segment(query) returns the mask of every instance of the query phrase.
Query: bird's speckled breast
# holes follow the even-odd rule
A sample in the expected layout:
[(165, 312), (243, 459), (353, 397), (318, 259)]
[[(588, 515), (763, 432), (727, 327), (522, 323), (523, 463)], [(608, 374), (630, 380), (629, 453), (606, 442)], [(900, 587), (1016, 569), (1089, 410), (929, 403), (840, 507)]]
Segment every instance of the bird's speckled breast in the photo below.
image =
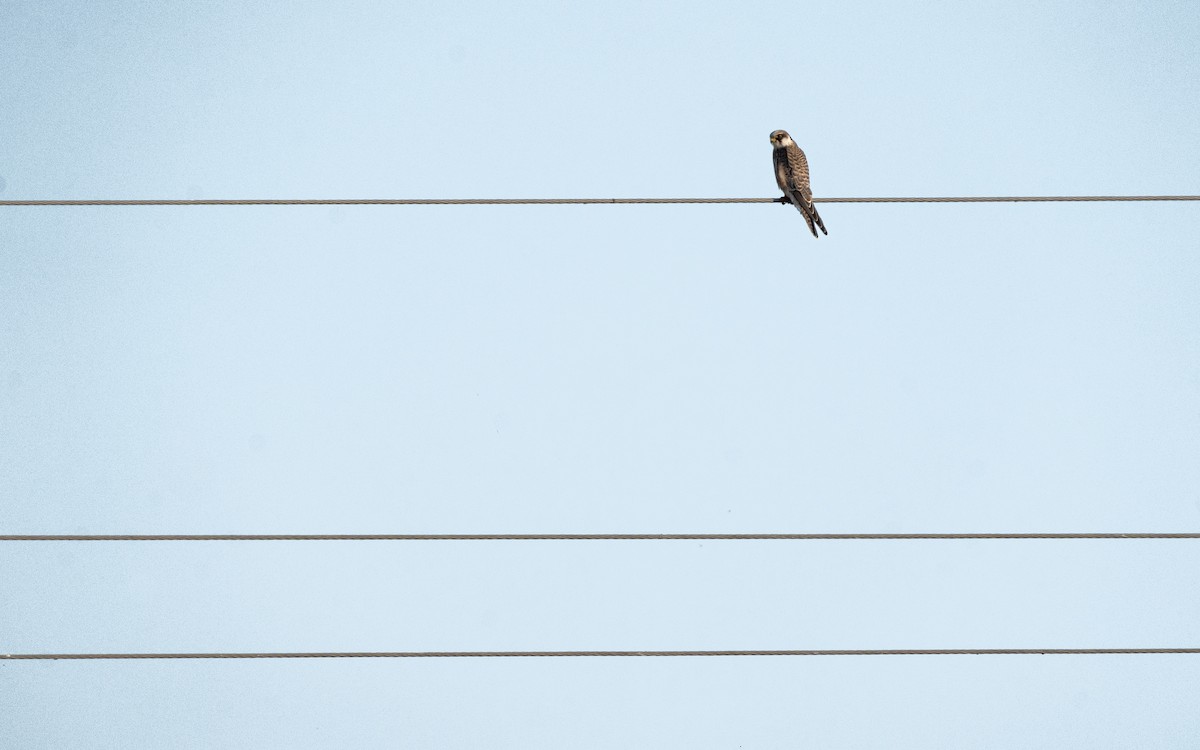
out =
[(773, 161), (775, 169), (775, 174), (778, 187), (786, 193), (789, 189), (788, 176), (790, 172), (786, 150), (780, 147), (773, 148)]

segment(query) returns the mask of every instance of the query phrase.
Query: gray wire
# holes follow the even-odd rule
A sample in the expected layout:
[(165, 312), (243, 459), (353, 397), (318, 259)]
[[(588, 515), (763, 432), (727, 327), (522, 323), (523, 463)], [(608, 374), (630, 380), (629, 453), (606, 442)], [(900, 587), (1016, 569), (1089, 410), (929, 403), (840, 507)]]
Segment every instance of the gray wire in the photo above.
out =
[(1143, 202), (1166, 201), (1200, 201), (1200, 196), (1174, 195), (1142, 195), (1140, 196), (1014, 196), (992, 197), (897, 197), (857, 198), (814, 198), (814, 202), (823, 203), (994, 203), (1017, 202)]
[(1177, 533), (1137, 532), (1129, 533), (1078, 533), (727, 533), (603, 534), (337, 534), (262, 534), (128, 535), (0, 535), (0, 542), (83, 541), (662, 541), (685, 540), (972, 540), (1063, 539), (1199, 539), (1200, 533), (1190, 532)]
[[(446, 198), (424, 199), (362, 198), (290, 199), (255, 199), (80, 199), (2, 200), (0, 206), (238, 206), (369, 205), (546, 205), (609, 204), (725, 204), (786, 203), (783, 198), (515, 198)], [(866, 197), (814, 198), (816, 203), (998, 203), (1021, 202), (1139, 202), (1162, 201), (1200, 201), (1200, 195), (1137, 195), (1133, 196), (1015, 196), (993, 197)]]
[(277, 652), (255, 653), (138, 653), (0, 654), (0, 660), (125, 660), (148, 659), (292, 659), (315, 658), (476, 658), (559, 657), (680, 657), (815, 656), (950, 656), (973, 655), (1125, 655), (1200, 654), (1200, 648), (1050, 648), (1046, 649), (900, 649), (748, 650), (628, 651), (513, 651), (421, 652)]

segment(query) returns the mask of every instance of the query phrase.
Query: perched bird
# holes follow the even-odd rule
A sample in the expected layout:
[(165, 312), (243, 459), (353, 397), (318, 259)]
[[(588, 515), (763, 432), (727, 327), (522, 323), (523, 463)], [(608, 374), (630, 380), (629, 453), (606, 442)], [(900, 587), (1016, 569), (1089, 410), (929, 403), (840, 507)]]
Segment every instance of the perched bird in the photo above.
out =
[(777, 184), (784, 193), (784, 197), (800, 211), (814, 237), (819, 237), (815, 228), (819, 227), (824, 234), (828, 234), (814, 203), (810, 186), (809, 169), (805, 154), (795, 143), (786, 131), (776, 130), (769, 135), (773, 148), (773, 159)]

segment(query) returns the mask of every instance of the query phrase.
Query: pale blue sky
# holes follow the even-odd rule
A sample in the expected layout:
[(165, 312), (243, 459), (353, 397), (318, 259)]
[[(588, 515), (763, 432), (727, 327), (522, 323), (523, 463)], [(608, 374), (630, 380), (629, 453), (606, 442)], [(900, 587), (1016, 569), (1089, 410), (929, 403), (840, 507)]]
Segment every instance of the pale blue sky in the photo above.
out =
[[(1200, 207), (1186, 204), (825, 205), (829, 236), (813, 241), (795, 210), (771, 205), (696, 206), (0, 209), (0, 533), (251, 533), (1197, 531), (1200, 509)], [(0, 189), (4, 198), (240, 197), (773, 197), (768, 132), (785, 127), (808, 152), (817, 195), (1196, 194), (1200, 169), (1200, 17), (1192, 4), (1094, 2), (750, 4), (683, 3), (304, 3), (8, 2), (0, 5)], [(1192, 541), (993, 542), (0, 544), (0, 652), (609, 649), (1157, 647), (1200, 646), (1200, 546)], [(17, 748), (287, 747), (1178, 748), (1200, 736), (1198, 657), (1067, 657), (269, 662), (0, 662), (0, 746)]]

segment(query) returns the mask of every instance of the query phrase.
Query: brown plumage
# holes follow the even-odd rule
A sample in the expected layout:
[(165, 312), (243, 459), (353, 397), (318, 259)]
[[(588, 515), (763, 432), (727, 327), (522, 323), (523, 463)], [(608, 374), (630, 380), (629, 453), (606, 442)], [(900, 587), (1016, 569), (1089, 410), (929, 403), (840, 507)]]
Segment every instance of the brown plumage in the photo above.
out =
[(770, 138), (773, 147), (773, 159), (777, 184), (787, 199), (791, 203), (802, 213), (813, 236), (818, 238), (817, 227), (827, 236), (827, 231), (813, 201), (810, 183), (808, 163), (805, 154), (794, 142), (786, 131), (778, 130), (771, 133)]

